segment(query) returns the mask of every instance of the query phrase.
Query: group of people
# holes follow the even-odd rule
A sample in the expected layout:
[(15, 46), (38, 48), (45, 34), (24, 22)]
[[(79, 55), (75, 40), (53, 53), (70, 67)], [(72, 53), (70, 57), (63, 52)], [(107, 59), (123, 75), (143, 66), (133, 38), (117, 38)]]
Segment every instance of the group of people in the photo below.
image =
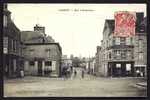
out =
[[(81, 72), (81, 77), (84, 78), (84, 75), (85, 73), (83, 69)], [(78, 76), (77, 75), (77, 72), (75, 68), (74, 73), (74, 77)]]
[[(73, 76), (74, 79), (77, 75), (78, 74), (76, 69), (74, 69), (70, 67), (71, 68), (66, 68), (64, 67), (62, 71), (62, 74), (63, 78), (71, 78)], [(84, 78), (84, 74), (85, 74), (84, 70), (82, 69), (81, 73), (81, 77)]]

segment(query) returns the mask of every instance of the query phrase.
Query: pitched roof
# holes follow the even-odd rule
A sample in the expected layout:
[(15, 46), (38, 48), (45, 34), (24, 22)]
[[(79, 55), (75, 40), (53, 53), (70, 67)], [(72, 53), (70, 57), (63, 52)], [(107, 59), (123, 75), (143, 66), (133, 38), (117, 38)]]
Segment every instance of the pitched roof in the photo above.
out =
[(43, 34), (39, 33), (41, 32), (29, 31), (22, 31), (21, 34), (21, 40), (25, 43), (41, 43), (42, 42)]
[(103, 33), (104, 33), (104, 32), (108, 27), (110, 31), (109, 34), (110, 34), (114, 32), (115, 22), (113, 19), (106, 19), (105, 22)]
[(106, 21), (108, 24), (108, 26), (111, 32), (113, 32), (115, 27), (115, 21), (113, 20), (106, 20)]
[(53, 38), (50, 36), (43, 36), (45, 35), (41, 33), (36, 31), (22, 31), (21, 34), (21, 40), (25, 43), (44, 43), (42, 42), (49, 43), (54, 43), (55, 42)]
[(56, 42), (55, 41), (52, 37), (48, 35), (49, 36), (45, 37), (45, 42), (50, 43)]

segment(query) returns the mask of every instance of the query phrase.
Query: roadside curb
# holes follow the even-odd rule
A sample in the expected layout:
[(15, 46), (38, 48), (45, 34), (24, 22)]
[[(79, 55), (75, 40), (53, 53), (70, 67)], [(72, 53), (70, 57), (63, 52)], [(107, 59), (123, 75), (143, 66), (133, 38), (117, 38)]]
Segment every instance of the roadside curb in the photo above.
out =
[(146, 83), (138, 83), (135, 85), (143, 87), (145, 87), (146, 89), (147, 85)]

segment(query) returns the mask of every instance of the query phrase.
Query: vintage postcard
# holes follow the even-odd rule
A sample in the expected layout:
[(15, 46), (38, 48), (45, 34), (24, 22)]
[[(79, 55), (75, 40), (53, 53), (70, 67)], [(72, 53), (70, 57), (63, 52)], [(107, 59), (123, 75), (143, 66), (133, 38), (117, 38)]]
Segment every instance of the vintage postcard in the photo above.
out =
[(58, 4), (26, 3), (28, 4), (20, 3), (21, 4), (13, 3), (5, 3), (3, 6), (3, 48), (4, 90), (4, 97), (147, 97), (147, 24), (147, 12), (146, 4), (93, 4), (67, 3)]

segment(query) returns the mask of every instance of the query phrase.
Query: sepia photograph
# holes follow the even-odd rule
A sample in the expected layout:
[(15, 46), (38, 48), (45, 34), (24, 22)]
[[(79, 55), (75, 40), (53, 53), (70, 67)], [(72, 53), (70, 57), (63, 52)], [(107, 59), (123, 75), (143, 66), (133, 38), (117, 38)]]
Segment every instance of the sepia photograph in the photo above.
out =
[(4, 3), (3, 6), (3, 70), (3, 97), (147, 97), (147, 24), (147, 5), (143, 3), (139, 4), (134, 3), (126, 4), (112, 4), (74, 3), (59, 3), (55, 4), (49, 3)]

